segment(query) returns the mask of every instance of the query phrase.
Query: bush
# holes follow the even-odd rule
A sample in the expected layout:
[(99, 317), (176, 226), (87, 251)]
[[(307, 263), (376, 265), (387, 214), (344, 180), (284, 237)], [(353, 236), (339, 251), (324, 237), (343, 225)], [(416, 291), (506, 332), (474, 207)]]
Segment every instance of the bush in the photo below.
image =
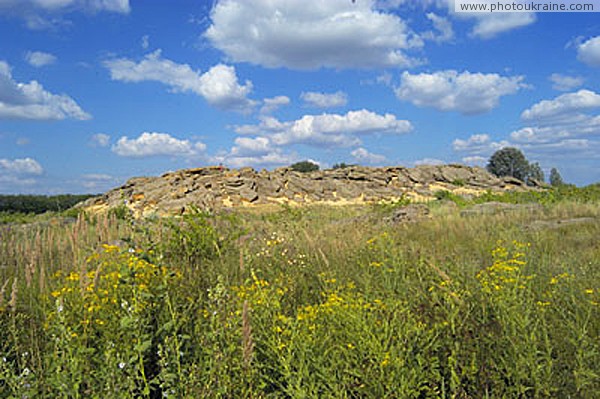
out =
[(307, 160), (308, 161), (303, 161), (295, 163), (290, 166), (291, 169), (298, 172), (305, 173), (311, 172), (320, 170), (319, 169), (319, 165)]

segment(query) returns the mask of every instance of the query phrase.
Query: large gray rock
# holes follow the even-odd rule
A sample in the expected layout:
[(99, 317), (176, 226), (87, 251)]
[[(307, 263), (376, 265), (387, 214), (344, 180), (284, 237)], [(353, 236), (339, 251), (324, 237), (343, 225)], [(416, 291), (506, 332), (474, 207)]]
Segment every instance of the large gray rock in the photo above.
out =
[(228, 207), (287, 202), (298, 203), (325, 201), (343, 203), (357, 203), (393, 199), (406, 195), (422, 200), (433, 199), (435, 191), (442, 189), (466, 195), (475, 195), (486, 190), (498, 191), (507, 190), (531, 190), (520, 181), (510, 178), (499, 179), (481, 168), (458, 165), (424, 166), (413, 168), (397, 167), (373, 168), (360, 166), (304, 173), (293, 171), (289, 168), (280, 168), (273, 171), (257, 171), (252, 168), (230, 169), (219, 166), (189, 169), (166, 173), (159, 177), (139, 177), (130, 179), (122, 186), (114, 189), (99, 197), (90, 199), (79, 206), (100, 211), (125, 204), (138, 216), (151, 213), (164, 214), (178, 214), (194, 207), (216, 209)]

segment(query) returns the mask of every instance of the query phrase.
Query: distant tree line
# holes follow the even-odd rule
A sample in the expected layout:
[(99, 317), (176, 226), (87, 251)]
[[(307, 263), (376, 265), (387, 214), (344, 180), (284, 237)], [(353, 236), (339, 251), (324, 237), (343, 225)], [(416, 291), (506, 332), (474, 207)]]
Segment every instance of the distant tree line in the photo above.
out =
[(50, 211), (60, 212), (70, 208), (76, 204), (89, 198), (95, 196), (87, 194), (79, 195), (66, 194), (62, 195), (49, 196), (41, 195), (0, 195), (0, 212), (29, 213), (33, 213), (38, 214)]

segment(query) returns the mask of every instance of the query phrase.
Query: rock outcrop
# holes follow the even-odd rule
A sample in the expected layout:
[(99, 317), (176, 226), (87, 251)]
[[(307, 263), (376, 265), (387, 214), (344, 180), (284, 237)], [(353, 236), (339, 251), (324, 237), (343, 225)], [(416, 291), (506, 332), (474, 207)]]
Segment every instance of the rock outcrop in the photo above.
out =
[(359, 166), (303, 173), (284, 168), (257, 171), (251, 168), (231, 169), (216, 166), (182, 170), (167, 173), (159, 177), (142, 177), (132, 178), (123, 185), (95, 198), (90, 199), (79, 205), (92, 211), (100, 211), (124, 205), (131, 209), (135, 216), (181, 214), (194, 207), (214, 210), (223, 208), (283, 203), (295, 204), (326, 203), (343, 205), (397, 199), (406, 196), (417, 201), (425, 201), (433, 198), (435, 191), (446, 190), (462, 195), (476, 196), (484, 191), (528, 190), (520, 180), (506, 178), (500, 179), (490, 174), (482, 168), (453, 165), (431, 166), (425, 165), (413, 168), (397, 167), (373, 168)]

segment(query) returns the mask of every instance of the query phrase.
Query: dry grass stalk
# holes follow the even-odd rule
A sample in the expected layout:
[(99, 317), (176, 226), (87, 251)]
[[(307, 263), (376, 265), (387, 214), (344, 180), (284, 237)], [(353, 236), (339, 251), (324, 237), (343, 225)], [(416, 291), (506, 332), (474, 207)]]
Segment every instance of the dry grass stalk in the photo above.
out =
[(242, 316), (242, 351), (244, 368), (247, 370), (249, 369), (252, 361), (253, 354), (254, 344), (252, 336), (252, 329), (250, 319), (250, 312), (249, 308), (248, 301), (244, 301), (243, 305)]
[(89, 280), (87, 274), (87, 265), (85, 261), (81, 262), (80, 261), (79, 279), (81, 292), (83, 296), (84, 295), (89, 285)]
[(35, 270), (34, 264), (32, 262), (28, 262), (25, 267), (25, 279), (27, 288), (30, 288), (33, 278)]
[(13, 313), (16, 311), (17, 305), (18, 291), (18, 287), (17, 283), (18, 281), (16, 277), (15, 277), (13, 281), (11, 293), (11, 297), (8, 306), (10, 311)]
[(2, 308), (3, 307), (5, 294), (6, 288), (8, 285), (9, 280), (6, 280), (1, 289), (0, 290), (0, 308)]

